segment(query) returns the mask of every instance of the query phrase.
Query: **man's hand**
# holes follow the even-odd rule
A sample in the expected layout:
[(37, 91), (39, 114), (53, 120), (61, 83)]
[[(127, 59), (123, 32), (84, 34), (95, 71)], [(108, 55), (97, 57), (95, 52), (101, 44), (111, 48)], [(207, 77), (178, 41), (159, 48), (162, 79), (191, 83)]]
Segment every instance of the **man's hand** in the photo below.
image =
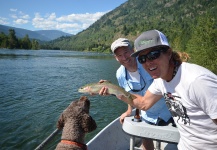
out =
[(106, 87), (102, 87), (100, 91), (99, 90), (99, 95), (104, 95), (102, 96), (111, 95), (107, 92), (108, 90), (108, 88)]
[(128, 114), (128, 112), (123, 113), (120, 117), (120, 123), (123, 124), (125, 117), (127, 117), (131, 115), (132, 114)]
[[(103, 88), (99, 91), (99, 95), (104, 95), (102, 96), (110, 95), (108, 92), (108, 88), (106, 87), (101, 87)], [(98, 82), (101, 83), (108, 81), (106, 80), (102, 80), (102, 79)]]

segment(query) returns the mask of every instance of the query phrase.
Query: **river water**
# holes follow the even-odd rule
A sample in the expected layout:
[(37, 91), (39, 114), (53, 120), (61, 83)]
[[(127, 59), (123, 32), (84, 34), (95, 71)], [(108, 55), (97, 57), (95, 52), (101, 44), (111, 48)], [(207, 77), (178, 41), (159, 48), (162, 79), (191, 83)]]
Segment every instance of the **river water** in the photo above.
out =
[[(78, 99), (82, 94), (77, 92), (78, 88), (83, 85), (88, 83), (97, 82), (101, 79), (105, 79), (117, 84), (115, 76), (116, 71), (119, 66), (118, 62), (114, 59), (112, 55), (107, 54), (89, 53), (85, 52), (42, 50), (6, 50), (0, 49), (0, 131), (0, 148), (9, 150), (20, 149), (34, 149), (48, 136), (56, 129), (56, 123), (63, 110), (74, 100)], [(86, 143), (103, 128), (122, 113), (128, 106), (113, 96), (107, 96), (105, 97), (97, 95), (95, 96), (88, 96), (91, 102), (90, 114), (95, 120), (97, 124), (97, 129), (86, 136)], [(45, 149), (54, 149), (60, 139), (61, 133), (59, 133), (52, 141), (45, 146)]]

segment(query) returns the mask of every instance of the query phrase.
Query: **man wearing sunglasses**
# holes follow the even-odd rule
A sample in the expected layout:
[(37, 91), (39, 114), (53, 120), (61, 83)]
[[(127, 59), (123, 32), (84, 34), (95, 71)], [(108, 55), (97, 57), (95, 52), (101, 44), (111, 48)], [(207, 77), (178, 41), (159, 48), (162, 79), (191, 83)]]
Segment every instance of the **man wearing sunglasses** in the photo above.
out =
[[(134, 41), (136, 51), (131, 56), (135, 58), (138, 56), (138, 60), (139, 62), (151, 76), (154, 80), (148, 89), (144, 96), (136, 95), (137, 98), (132, 101), (129, 101), (122, 96), (116, 96), (121, 100), (141, 110), (148, 110), (163, 97), (164, 97), (168, 108), (170, 111), (176, 124), (177, 124), (180, 135), (180, 140), (178, 146), (178, 150), (205, 150), (203, 149), (212, 150), (217, 149), (217, 76), (207, 69), (198, 65), (184, 62), (189, 58), (187, 54), (173, 51), (169, 44), (165, 35), (161, 32), (157, 30), (151, 30), (143, 33)], [(106, 92), (106, 87), (99, 92)]]
[[(120, 38), (115, 41), (111, 44), (111, 49), (116, 59), (121, 65), (117, 71), (116, 73), (116, 77), (118, 81), (120, 87), (123, 87), (127, 92), (138, 94), (142, 96), (144, 95), (147, 89), (153, 81), (153, 80), (149, 74), (143, 69), (142, 65), (138, 63), (137, 59), (135, 57), (131, 57), (131, 55), (134, 51), (128, 39), (124, 38)], [(170, 113), (167, 108), (165, 102), (163, 98), (154, 105), (147, 111), (141, 111), (141, 114), (142, 120), (150, 124), (155, 125), (164, 126), (162, 125), (167, 125), (171, 122), (173, 122), (173, 120)], [(154, 150), (153, 140), (149, 139), (144, 139), (142, 144), (143, 150)], [(120, 116), (120, 120), (121, 124), (123, 123), (124, 119), (126, 116), (130, 116), (132, 111), (132, 107), (128, 104), (128, 110), (125, 112)]]

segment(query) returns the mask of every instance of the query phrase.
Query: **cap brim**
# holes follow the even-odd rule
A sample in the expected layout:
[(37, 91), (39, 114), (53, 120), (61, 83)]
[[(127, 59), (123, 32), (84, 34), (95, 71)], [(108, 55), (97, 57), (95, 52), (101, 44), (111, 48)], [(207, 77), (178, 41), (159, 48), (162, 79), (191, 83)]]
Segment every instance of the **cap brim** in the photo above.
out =
[(140, 50), (131, 54), (131, 57), (137, 57), (140, 52), (144, 50)]
[(139, 53), (148, 49), (150, 49), (160, 47), (168, 47), (169, 48), (171, 46), (163, 45), (156, 45), (158, 46), (148, 47), (150, 48), (140, 50), (131, 54), (131, 57), (136, 57), (140, 54)]
[(119, 45), (117, 45), (117, 46), (113, 48), (112, 52), (115, 53), (116, 50), (120, 47), (125, 47), (129, 46), (129, 44), (125, 44), (123, 43)]

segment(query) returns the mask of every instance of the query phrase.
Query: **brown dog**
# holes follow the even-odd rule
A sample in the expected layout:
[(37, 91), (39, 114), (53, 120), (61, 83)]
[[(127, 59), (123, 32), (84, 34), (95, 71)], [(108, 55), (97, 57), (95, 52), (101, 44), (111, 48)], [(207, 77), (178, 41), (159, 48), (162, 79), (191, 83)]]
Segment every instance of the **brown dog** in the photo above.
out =
[(63, 112), (60, 116), (58, 121), (57, 124), (57, 128), (59, 129), (63, 129), (62, 135), (61, 138), (61, 142), (57, 144), (56, 150), (87, 150), (87, 146), (84, 143), (85, 134), (92, 131), (96, 129), (97, 126), (96, 123), (89, 114), (90, 102), (87, 97), (83, 96), (78, 100), (72, 102)]

